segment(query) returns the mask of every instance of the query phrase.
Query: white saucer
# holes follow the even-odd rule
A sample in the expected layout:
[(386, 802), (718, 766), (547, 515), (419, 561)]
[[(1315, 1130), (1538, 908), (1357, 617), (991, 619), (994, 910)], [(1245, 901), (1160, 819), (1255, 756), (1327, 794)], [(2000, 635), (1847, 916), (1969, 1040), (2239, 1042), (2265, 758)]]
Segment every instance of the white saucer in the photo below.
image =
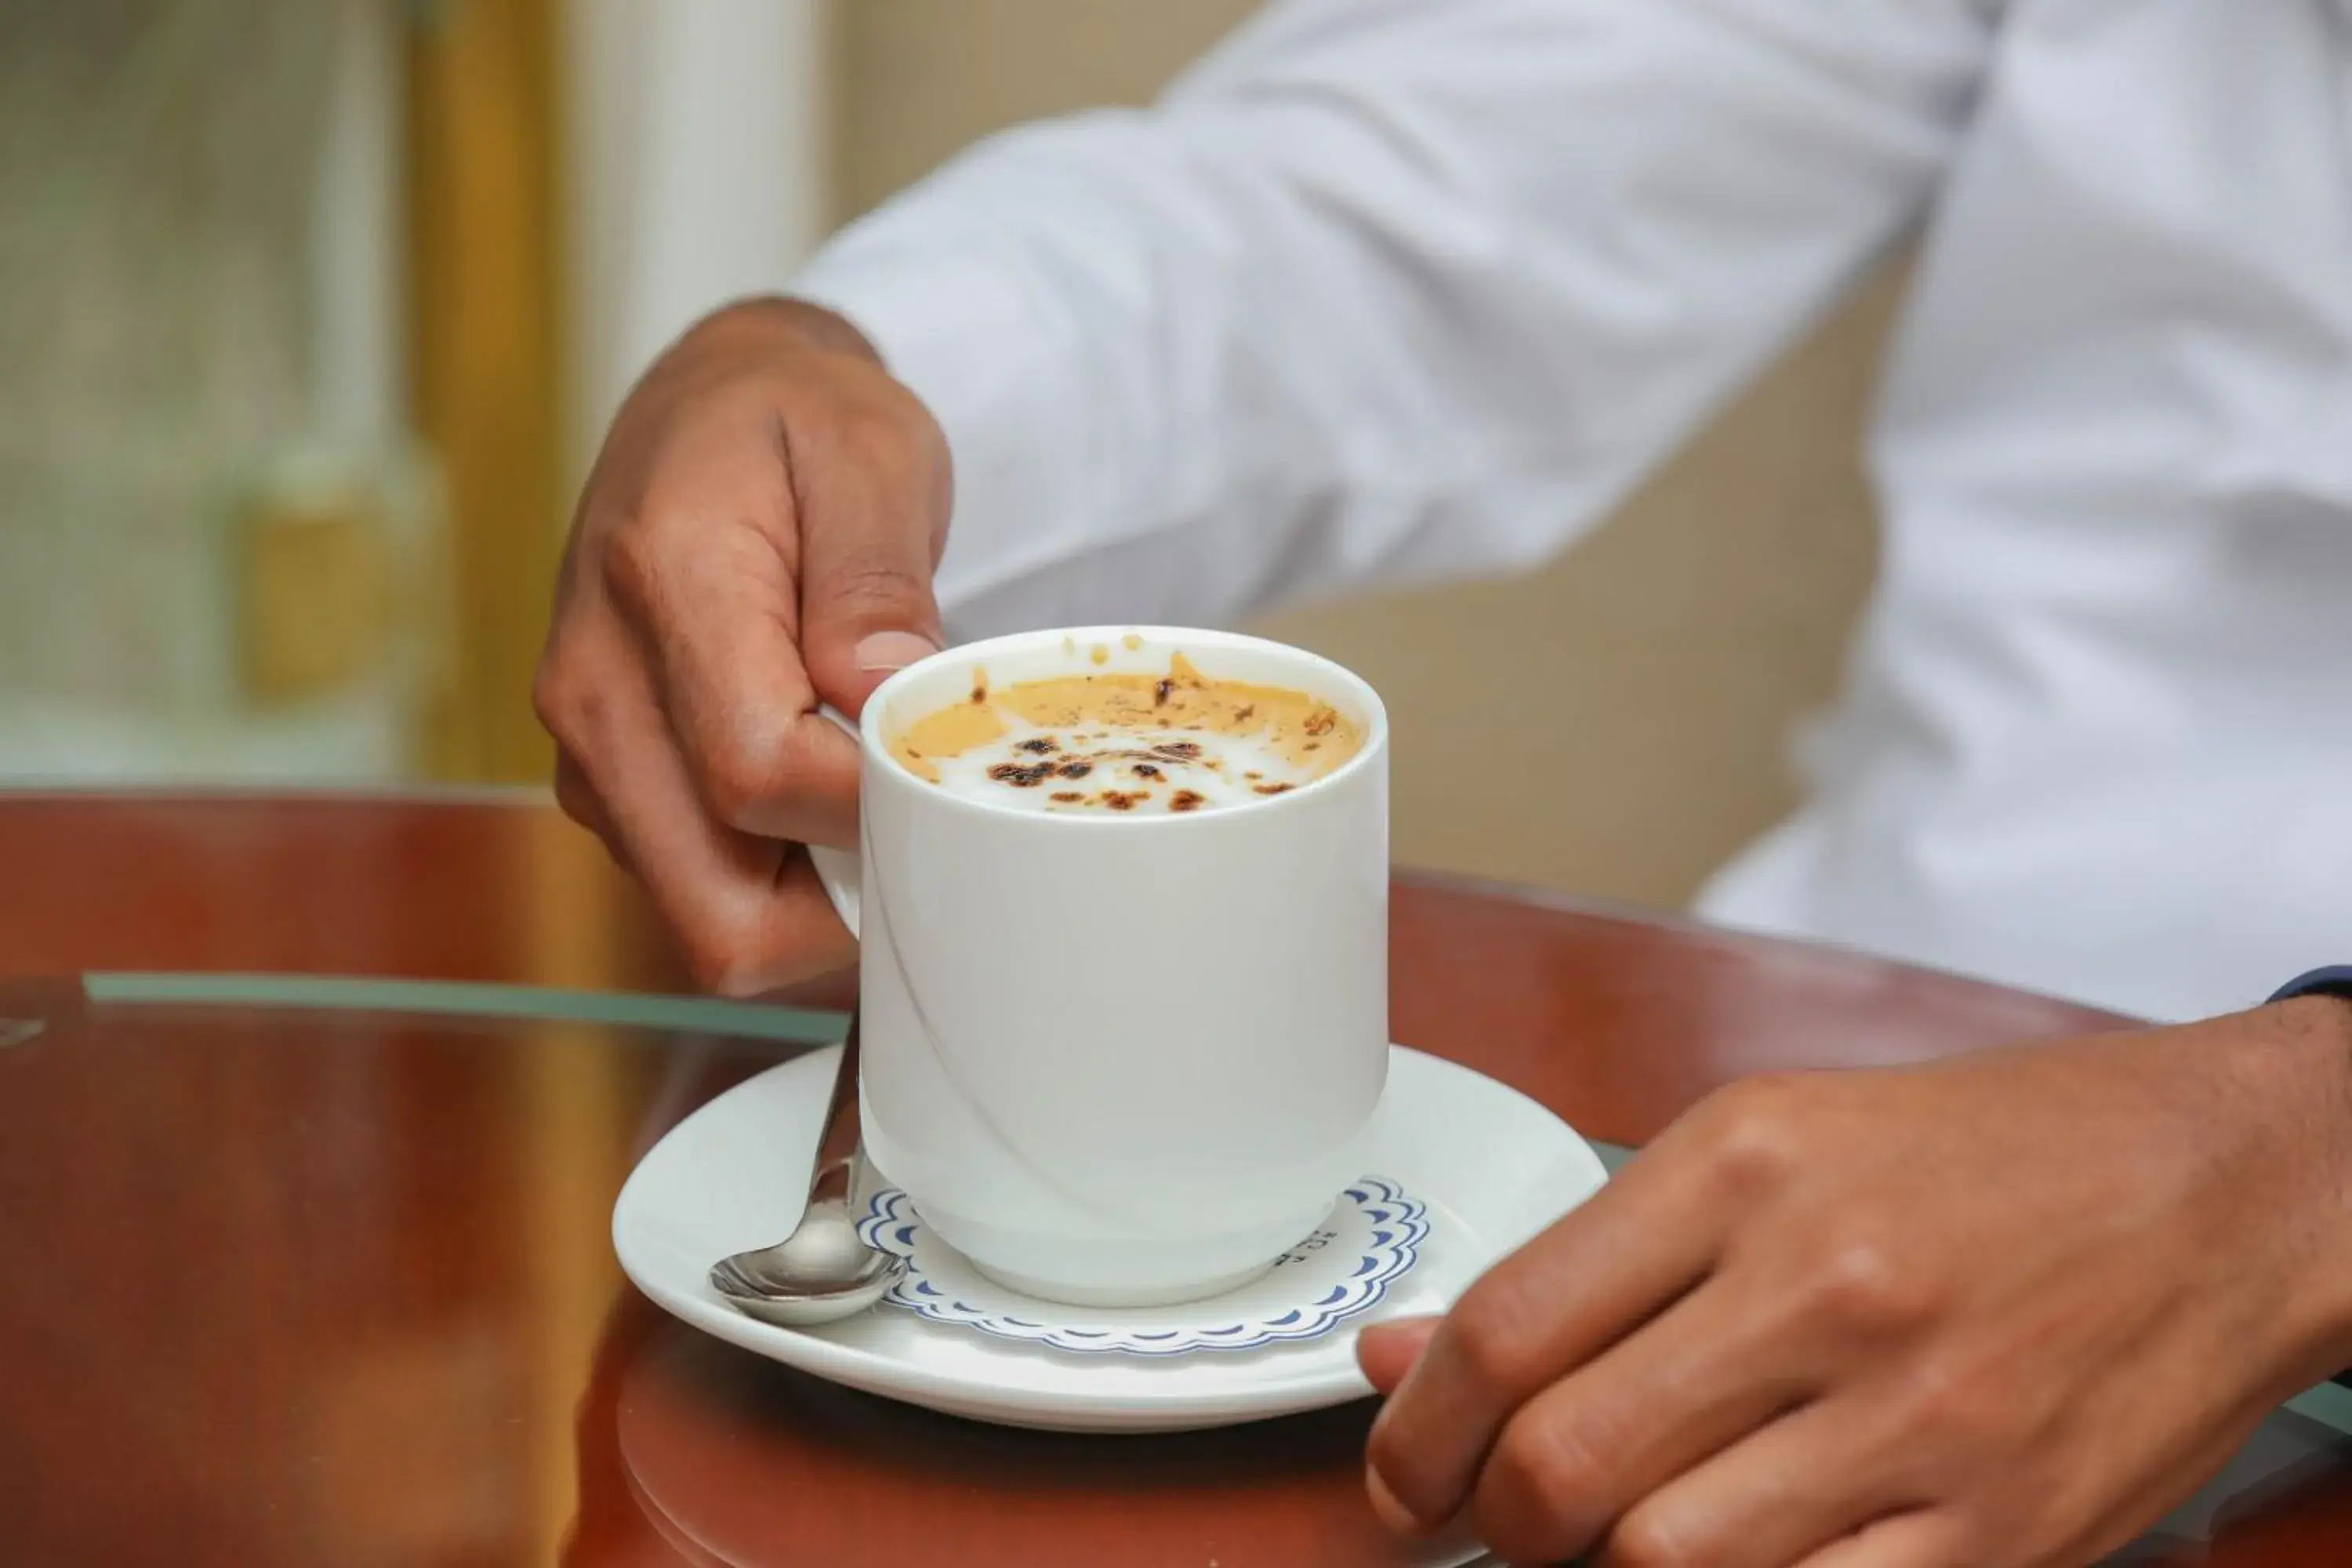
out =
[[(845, 1385), (963, 1416), (1017, 1426), (1071, 1431), (1170, 1431), (1224, 1426), (1346, 1403), (1370, 1392), (1353, 1362), (1354, 1330), (1369, 1321), (1442, 1311), (1486, 1268), (1594, 1193), (1606, 1179), (1601, 1160), (1582, 1139), (1541, 1105), (1470, 1069), (1402, 1047), (1392, 1047), (1387, 1090), (1376, 1114), (1366, 1166), (1424, 1205), (1428, 1226), (1409, 1268), (1390, 1279), (1376, 1304), (1321, 1337), (1192, 1354), (1091, 1354), (1013, 1340), (888, 1305), (822, 1330), (789, 1331), (743, 1317), (709, 1289), (705, 1276), (717, 1258), (787, 1235), (797, 1219), (797, 1191), (834, 1076), (837, 1047), (777, 1067), (713, 1100), (671, 1131), (637, 1165), (614, 1205), (614, 1243), (624, 1270), (651, 1300), (684, 1321), (730, 1342)], [(1024, 1320), (1054, 1324), (1076, 1319), (1077, 1310), (1012, 1298)]]

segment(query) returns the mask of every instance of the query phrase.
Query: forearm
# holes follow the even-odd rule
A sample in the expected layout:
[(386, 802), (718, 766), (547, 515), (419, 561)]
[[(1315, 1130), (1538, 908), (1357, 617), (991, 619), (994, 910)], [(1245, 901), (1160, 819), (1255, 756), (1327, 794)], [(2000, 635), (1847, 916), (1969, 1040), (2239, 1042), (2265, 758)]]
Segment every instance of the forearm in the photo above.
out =
[(1444, 4), (1279, 5), (1151, 110), (1030, 129), (980, 149), (841, 238), (802, 281), (806, 292), (857, 322), (940, 417), (957, 461), (959, 502), (941, 595), (966, 630), (1074, 615), (1213, 620), (1301, 591), (1519, 565), (1550, 552), (1588, 524), (1898, 231), (1922, 200), (1964, 112), (1989, 29), (1979, 6), (1949, 0), (1864, 25), (1747, 0), (1690, 0), (1632, 8), (1606, 0), (1465, 0)]

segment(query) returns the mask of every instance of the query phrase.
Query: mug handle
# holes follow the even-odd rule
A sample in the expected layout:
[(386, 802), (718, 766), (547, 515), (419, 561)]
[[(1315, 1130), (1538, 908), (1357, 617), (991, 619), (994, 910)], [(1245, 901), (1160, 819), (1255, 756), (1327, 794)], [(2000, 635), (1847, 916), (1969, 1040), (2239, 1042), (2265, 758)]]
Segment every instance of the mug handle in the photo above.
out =
[[(860, 936), (861, 876), (860, 858), (856, 851), (810, 844), (808, 853), (821, 884), (836, 912), (854, 938)], [(830, 705), (820, 705), (818, 711), (855, 739), (860, 735), (856, 724)]]

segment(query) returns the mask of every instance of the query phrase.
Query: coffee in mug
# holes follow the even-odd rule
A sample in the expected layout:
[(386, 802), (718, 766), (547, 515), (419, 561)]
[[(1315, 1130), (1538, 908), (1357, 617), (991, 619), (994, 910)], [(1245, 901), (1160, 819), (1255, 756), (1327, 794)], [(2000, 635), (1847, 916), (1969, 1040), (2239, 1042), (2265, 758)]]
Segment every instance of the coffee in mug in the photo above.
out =
[(1095, 669), (991, 688), (982, 670), (966, 696), (916, 719), (890, 740), (890, 754), (911, 773), (957, 795), (1048, 813), (1180, 814), (1244, 805), (1278, 796), (1333, 773), (1356, 754), (1362, 743), (1361, 728), (1327, 700), (1295, 689), (1205, 676), (1179, 650), (1162, 668), (1130, 673)]
[(1317, 1226), (1360, 1163), (1387, 1071), (1387, 731), (1380, 699), (1359, 677), (1307, 651), (1231, 633), (1151, 627), (1025, 633), (948, 650), (891, 676), (862, 712), (861, 848), (843, 902), (861, 934), (863, 1133), (871, 1161), (941, 1238), (997, 1280), (1049, 1300), (1106, 1306), (1206, 1297), (1253, 1278)]

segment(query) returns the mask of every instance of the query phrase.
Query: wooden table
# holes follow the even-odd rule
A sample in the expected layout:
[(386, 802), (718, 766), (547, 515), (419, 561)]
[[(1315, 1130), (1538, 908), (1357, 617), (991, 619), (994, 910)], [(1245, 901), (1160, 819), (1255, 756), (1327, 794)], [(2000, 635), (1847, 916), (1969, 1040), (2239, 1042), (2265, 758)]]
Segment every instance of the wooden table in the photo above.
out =
[[(983, 1428), (835, 1389), (675, 1325), (619, 1279), (605, 1235), (610, 1204), (634, 1158), (696, 1104), (826, 1033), (823, 1016), (613, 997), (684, 988), (643, 904), (591, 845), (529, 795), (362, 798), (0, 797), (0, 1563), (817, 1564), (1360, 1565), (1416, 1562), (1377, 1533), (1358, 1492), (1366, 1405), (1209, 1435), (1090, 1440)], [(1713, 1085), (1764, 1067), (1902, 1061), (2113, 1024), (2082, 1010), (1899, 966), (1490, 888), (1405, 877), (1395, 891), (1393, 1020), (1399, 1039), (1472, 1064), (1551, 1105), (1591, 1136), (1638, 1143)], [(2300, 1565), (2352, 1560), (2352, 1447), (2317, 1421), (2282, 1413), (2236, 1467), (2131, 1560)], [(306, 991), (253, 975), (343, 976)], [(839, 981), (793, 1000), (838, 1002)]]

